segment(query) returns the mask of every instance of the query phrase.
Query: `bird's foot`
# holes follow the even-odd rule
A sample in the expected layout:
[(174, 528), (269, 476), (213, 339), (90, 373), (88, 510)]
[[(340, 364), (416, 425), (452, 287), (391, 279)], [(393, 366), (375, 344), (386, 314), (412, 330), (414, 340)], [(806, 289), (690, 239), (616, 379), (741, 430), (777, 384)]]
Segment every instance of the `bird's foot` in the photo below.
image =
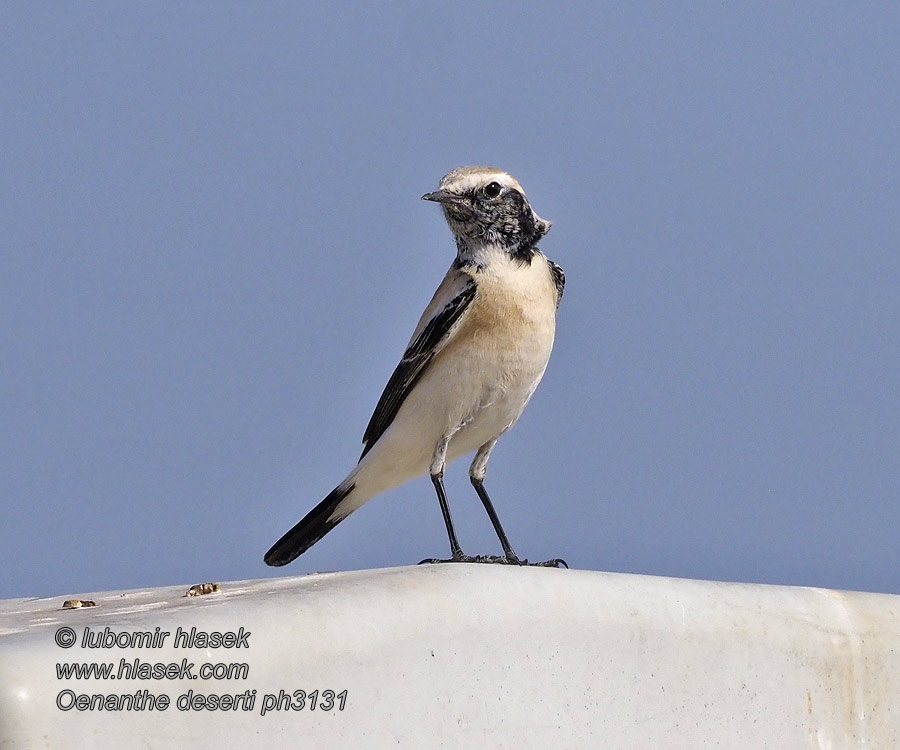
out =
[(529, 563), (527, 559), (520, 559), (515, 556), (478, 555), (473, 556), (460, 553), (447, 559), (430, 558), (422, 560), (419, 564), (458, 563), (474, 563), (528, 566), (545, 567), (563, 567), (568, 568), (567, 563), (561, 559), (553, 559), (541, 562)]
[(505, 556), (481, 555), (473, 556), (460, 553), (454, 555), (450, 558), (446, 559), (430, 558), (422, 560), (419, 564), (458, 563), (475, 563), (506, 564), (517, 565), (524, 564), (517, 557), (509, 558)]

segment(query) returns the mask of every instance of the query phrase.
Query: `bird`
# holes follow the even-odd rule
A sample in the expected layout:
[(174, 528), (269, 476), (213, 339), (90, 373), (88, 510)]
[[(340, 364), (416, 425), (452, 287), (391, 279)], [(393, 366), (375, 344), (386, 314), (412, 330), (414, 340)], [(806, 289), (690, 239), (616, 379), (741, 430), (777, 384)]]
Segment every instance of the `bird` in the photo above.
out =
[[(421, 317), (398, 364), (388, 382), (364, 433), (362, 454), (357, 464), (341, 483), (269, 549), (264, 558), (266, 565), (283, 566), (295, 560), (368, 500), (415, 477), (428, 473), (434, 487), (450, 543), (451, 558), (432, 558), (421, 562), (491, 562), (520, 565), (529, 563), (517, 556), (506, 535), (484, 485), (487, 463), (498, 439), (514, 425), (532, 396), (547, 367), (555, 337), (557, 311), (565, 288), (565, 273), (536, 246), (552, 225), (532, 209), (521, 185), (512, 175), (495, 167), (471, 166), (456, 168), (442, 178), (436, 191), (422, 195), (423, 200), (439, 203), (456, 243), (456, 256)], [(475, 452), (468, 473), (503, 548), (504, 556), (463, 554), (453, 523), (443, 481), (446, 466), (456, 458)], [(566, 563), (559, 558), (531, 565), (560, 566)]]

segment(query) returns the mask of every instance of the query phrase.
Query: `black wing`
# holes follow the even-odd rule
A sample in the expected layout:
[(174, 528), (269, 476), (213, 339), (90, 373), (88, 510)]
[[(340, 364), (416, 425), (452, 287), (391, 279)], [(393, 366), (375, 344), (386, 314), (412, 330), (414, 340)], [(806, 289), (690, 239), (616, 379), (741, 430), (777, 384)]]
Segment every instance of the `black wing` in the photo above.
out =
[(548, 259), (548, 263), (550, 268), (552, 277), (557, 291), (557, 308), (558, 308), (563, 295), (565, 284), (565, 275), (562, 269), (559, 265)]
[(404, 401), (450, 334), (476, 295), (476, 283), (470, 277), (460, 291), (439, 311), (431, 318), (405, 352), (402, 359), (389, 380), (366, 429), (363, 439), (364, 447), (360, 461), (390, 426)]

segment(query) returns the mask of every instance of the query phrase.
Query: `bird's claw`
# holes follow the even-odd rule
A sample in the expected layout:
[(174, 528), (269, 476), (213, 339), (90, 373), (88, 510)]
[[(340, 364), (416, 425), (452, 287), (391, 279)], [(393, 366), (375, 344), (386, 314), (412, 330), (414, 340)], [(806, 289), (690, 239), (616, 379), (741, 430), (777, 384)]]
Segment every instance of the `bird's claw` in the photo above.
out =
[(473, 556), (460, 553), (446, 559), (432, 558), (423, 559), (419, 564), (458, 563), (479, 563), (502, 564), (522, 564), (517, 558), (510, 559), (504, 556), (480, 555)]
[(541, 562), (529, 563), (527, 559), (521, 559), (514, 557), (487, 555), (481, 555), (473, 556), (460, 553), (448, 559), (430, 558), (424, 559), (417, 564), (460, 563), (471, 563), (494, 564), (528, 566), (537, 567), (564, 567), (568, 569), (568, 565), (564, 560), (557, 558)]

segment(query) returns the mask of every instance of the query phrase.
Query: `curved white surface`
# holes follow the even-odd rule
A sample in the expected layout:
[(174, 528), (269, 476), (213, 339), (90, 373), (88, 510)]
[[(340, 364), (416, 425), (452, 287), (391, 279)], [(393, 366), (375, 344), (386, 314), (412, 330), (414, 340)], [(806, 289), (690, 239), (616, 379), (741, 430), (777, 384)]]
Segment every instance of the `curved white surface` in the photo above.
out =
[[(442, 565), (328, 574), (221, 584), (222, 592), (185, 599), (186, 586), (80, 596), (98, 603), (94, 609), (61, 610), (65, 597), (0, 601), (0, 748), (219, 748), (223, 747), (500, 748), (827, 748), (900, 748), (900, 596), (696, 581), (591, 572), (482, 565)], [(57, 663), (134, 664), (135, 658), (149, 665), (175, 663), (180, 679), (138, 679), (121, 671), (115, 679), (57, 678)], [(100, 710), (60, 709), (83, 695), (118, 696), (144, 690), (172, 701), (166, 710)], [(123, 643), (134, 632), (170, 633), (160, 648), (81, 647), (86, 627), (92, 638)], [(238, 696), (236, 710), (178, 710), (178, 698), (188, 693)], [(173, 643), (177, 629), (232, 633), (231, 648), (202, 648)], [(265, 696), (319, 690), (316, 709), (272, 709), (263, 714)], [(247, 665), (248, 674), (231, 679), (203, 679), (198, 673), (204, 664)], [(343, 709), (322, 710), (323, 691), (346, 692)], [(54, 642), (61, 627), (75, 630), (76, 645), (63, 649)]]

